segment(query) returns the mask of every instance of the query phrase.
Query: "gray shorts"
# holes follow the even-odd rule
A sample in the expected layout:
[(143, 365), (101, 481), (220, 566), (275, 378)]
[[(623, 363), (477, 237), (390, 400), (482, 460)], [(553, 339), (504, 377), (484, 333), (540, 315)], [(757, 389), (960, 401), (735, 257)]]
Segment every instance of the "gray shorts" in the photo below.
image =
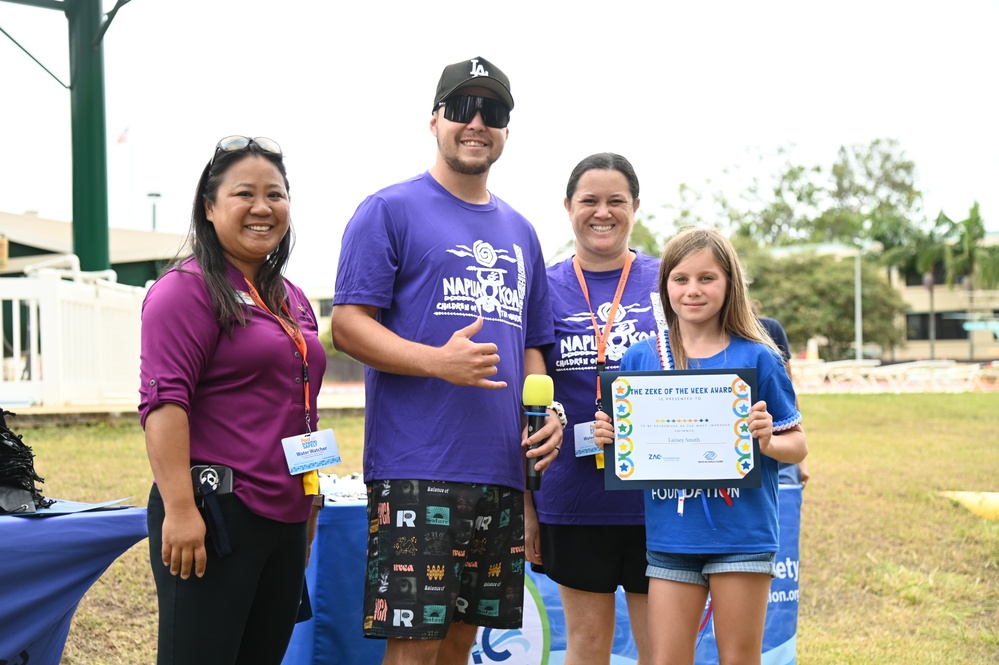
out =
[(776, 572), (774, 564), (776, 552), (723, 554), (675, 554), (651, 551), (647, 552), (648, 566), (646, 572), (648, 577), (699, 585), (709, 587), (708, 578), (711, 574), (722, 573), (741, 572), (767, 574), (775, 578)]

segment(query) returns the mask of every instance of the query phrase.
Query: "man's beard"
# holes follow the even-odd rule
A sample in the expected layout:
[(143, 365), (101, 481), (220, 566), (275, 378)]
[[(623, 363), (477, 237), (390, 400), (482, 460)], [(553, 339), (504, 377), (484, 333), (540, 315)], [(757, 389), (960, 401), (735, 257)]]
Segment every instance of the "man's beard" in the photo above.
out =
[(491, 161), (471, 163), (463, 161), (459, 158), (444, 154), (445, 161), (452, 170), (460, 174), (476, 176), (488, 173), (492, 163)]
[(488, 158), (484, 161), (468, 162), (442, 149), (440, 145), (440, 139), (438, 139), (439, 146), (439, 150), (448, 166), (457, 173), (474, 176), (482, 175), (488, 173), (492, 165), (498, 157), (494, 158)]

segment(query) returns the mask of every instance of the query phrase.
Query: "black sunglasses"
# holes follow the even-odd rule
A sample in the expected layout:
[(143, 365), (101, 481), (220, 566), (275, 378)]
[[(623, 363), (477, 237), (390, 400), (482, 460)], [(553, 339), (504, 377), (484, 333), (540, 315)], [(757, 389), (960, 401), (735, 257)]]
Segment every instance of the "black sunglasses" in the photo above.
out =
[(484, 124), (492, 128), (506, 128), (510, 119), (510, 110), (499, 100), (480, 96), (464, 95), (458, 95), (440, 102), (439, 106), (444, 108), (443, 117), (450, 121), (465, 124), (472, 121), (477, 112), (481, 112)]
[(212, 159), (209, 165), (210, 169), (219, 153), (220, 152), (233, 152), (245, 149), (252, 143), (257, 145), (262, 151), (282, 157), (282, 151), (278, 143), (271, 139), (264, 137), (248, 137), (235, 135), (225, 137), (218, 142)]

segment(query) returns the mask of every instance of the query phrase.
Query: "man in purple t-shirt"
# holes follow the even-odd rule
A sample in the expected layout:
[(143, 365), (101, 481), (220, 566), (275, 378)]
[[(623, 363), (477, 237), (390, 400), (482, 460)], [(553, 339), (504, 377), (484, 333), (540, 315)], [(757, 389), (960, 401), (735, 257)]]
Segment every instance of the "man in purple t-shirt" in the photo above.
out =
[[(332, 327), (334, 346), (367, 365), (364, 467), (370, 525), (364, 608), (364, 636), (388, 639), (384, 663), (466, 663), (478, 626), (520, 628), (523, 610), (524, 527), (523, 516), (524, 464), (520, 388), (526, 374), (546, 372), (540, 348), (554, 341), (544, 262), (536, 232), (526, 219), (486, 189), (489, 171), (504, 149), (513, 102), (508, 78), (491, 62), (476, 58), (446, 66), (438, 84), (429, 127), (438, 144), (437, 160), (428, 172), (381, 190), (362, 202), (345, 230), (336, 281)], [(562, 433), (556, 418), (552, 418), (529, 442), (548, 441), (528, 454), (527, 462), (543, 470), (557, 455)]]

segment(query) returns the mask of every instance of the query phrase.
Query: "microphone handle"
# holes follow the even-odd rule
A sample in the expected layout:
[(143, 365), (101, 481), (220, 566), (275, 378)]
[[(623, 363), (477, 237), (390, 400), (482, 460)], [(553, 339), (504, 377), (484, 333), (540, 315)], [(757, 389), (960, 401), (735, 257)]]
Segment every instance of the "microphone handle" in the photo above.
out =
[[(544, 427), (547, 414), (547, 406), (529, 406), (527, 409), (527, 433), (529, 437)], [(526, 490), (541, 490), (541, 474), (533, 468), (538, 458), (527, 458), (526, 475)], [(529, 449), (533, 449), (542, 444), (529, 446)]]

